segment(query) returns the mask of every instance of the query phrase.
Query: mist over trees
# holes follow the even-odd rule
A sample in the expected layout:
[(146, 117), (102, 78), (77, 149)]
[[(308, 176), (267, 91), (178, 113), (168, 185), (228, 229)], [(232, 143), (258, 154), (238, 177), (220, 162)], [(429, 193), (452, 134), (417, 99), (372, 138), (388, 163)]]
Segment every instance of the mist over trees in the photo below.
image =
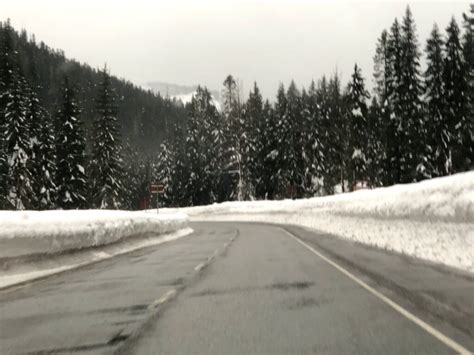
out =
[(273, 104), (262, 97), (256, 82), (247, 97), (241, 97), (238, 81), (231, 75), (223, 78), (221, 111), (215, 106), (210, 91), (204, 87), (198, 87), (190, 103), (185, 105), (141, 89), (109, 75), (107, 69), (96, 70), (65, 58), (63, 52), (51, 50), (43, 43), (38, 44), (23, 31), (19, 35), (7, 21), (0, 25), (0, 209), (116, 208), (136, 209), (148, 205), (150, 196), (149, 187), (152, 182), (161, 182), (166, 186), (162, 201), (166, 206), (189, 206), (236, 200), (299, 198), (351, 191), (359, 186), (378, 187), (444, 176), (473, 169), (474, 163), (474, 43), (474, 5), (471, 5), (459, 26), (453, 17), (446, 29), (439, 29), (435, 24), (426, 43), (418, 43), (415, 20), (408, 7), (402, 20), (397, 19), (381, 33), (375, 46), (373, 92), (369, 93), (366, 87), (367, 79), (356, 63), (347, 84), (342, 83), (337, 72), (310, 82), (307, 88), (300, 88), (292, 81), (288, 87), (280, 84)]

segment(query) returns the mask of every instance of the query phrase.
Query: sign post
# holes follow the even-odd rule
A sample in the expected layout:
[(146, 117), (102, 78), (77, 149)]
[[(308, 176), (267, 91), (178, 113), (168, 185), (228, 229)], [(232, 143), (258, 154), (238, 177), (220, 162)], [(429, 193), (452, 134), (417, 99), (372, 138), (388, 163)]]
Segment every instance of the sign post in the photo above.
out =
[(151, 194), (156, 194), (157, 196), (156, 201), (157, 199), (157, 213), (159, 213), (159, 196), (160, 194), (164, 194), (164, 185), (162, 184), (151, 184), (150, 189)]

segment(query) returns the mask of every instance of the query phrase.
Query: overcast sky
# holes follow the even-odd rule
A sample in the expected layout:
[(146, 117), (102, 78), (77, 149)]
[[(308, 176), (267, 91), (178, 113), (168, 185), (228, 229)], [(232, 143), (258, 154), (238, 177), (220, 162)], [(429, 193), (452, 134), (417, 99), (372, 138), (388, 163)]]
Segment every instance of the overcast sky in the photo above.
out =
[(0, 16), (10, 18), (15, 29), (24, 28), (51, 47), (63, 49), (67, 56), (97, 67), (106, 63), (113, 74), (140, 84), (150, 81), (163, 81), (180, 84), (202, 84), (219, 90), (226, 75), (230, 73), (242, 80), (245, 94), (256, 80), (264, 95), (273, 99), (280, 81), (287, 85), (292, 78), (299, 86), (308, 85), (312, 78), (317, 80), (324, 74), (330, 74), (337, 69), (346, 82), (356, 61), (361, 67), (369, 86), (372, 81), (372, 60), (377, 39), (384, 28), (389, 28), (395, 17), (402, 18), (406, 5), (410, 4), (416, 23), (419, 40), (423, 48), (435, 21), (444, 30), (453, 14), (460, 24), (462, 12), (468, 11), (469, 1), (446, 2), (320, 1), (268, 1), (152, 0), (76, 0), (2, 0)]

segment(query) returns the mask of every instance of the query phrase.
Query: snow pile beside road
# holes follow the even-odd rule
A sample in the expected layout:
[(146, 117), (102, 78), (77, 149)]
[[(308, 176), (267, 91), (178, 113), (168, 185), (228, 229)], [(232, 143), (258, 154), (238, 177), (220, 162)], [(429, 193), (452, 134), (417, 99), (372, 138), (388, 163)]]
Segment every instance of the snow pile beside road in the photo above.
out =
[(14, 258), (45, 254), (54, 254), (87, 248), (103, 246), (135, 237), (145, 237), (156, 236), (177, 231), (188, 226), (188, 217), (182, 213), (168, 214), (154, 214), (142, 212), (137, 212), (101, 210), (38, 211), (0, 211), (0, 260), (4, 258)]
[(236, 220), (268, 222), (306, 226), (362, 243), (474, 272), (474, 171), (412, 184), (399, 185), (371, 190), (365, 190), (332, 196), (295, 200), (240, 202), (232, 202), (200, 207), (185, 208), (171, 211), (186, 212), (193, 220)]

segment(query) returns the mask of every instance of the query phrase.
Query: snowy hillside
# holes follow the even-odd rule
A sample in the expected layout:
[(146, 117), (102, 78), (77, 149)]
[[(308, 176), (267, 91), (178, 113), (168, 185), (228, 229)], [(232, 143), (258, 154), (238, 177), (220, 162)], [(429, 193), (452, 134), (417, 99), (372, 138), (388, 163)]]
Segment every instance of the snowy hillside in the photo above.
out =
[[(306, 226), (358, 242), (474, 272), (474, 171), (416, 183), (362, 191), (331, 196), (297, 200), (238, 202), (230, 202), (206, 206), (178, 209), (187, 214), (194, 220), (220, 220), (259, 221)], [(177, 212), (171, 208), (168, 212)]]
[[(157, 81), (149, 82), (141, 86), (144, 88), (152, 91), (165, 97), (170, 97), (171, 99), (175, 99), (185, 104), (191, 101), (192, 97), (196, 93), (197, 85), (193, 85), (189, 86), (163, 82)], [(221, 110), (220, 96), (218, 90), (210, 90), (212, 97), (212, 102), (220, 112)]]

